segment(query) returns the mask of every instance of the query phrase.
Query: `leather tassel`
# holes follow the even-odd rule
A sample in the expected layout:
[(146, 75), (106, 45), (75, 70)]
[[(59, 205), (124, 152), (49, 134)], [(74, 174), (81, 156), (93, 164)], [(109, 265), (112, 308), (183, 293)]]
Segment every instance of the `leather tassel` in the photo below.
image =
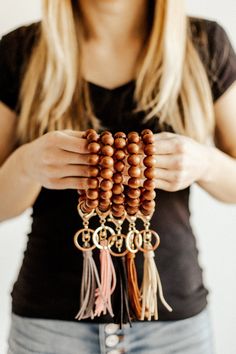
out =
[[(79, 320), (89, 318), (94, 318), (95, 291), (97, 292), (101, 292), (101, 285), (97, 268), (94, 260), (92, 254), (92, 250), (87, 251), (83, 252), (83, 269), (81, 285), (80, 300), (80, 309), (75, 318)], [(96, 290), (97, 286), (99, 290)]]
[(135, 263), (135, 253), (129, 252), (128, 252), (126, 256), (127, 275), (128, 283), (128, 293), (130, 304), (134, 314), (137, 319), (140, 319), (141, 315), (142, 308), (141, 301), (141, 296), (138, 284), (137, 273)]
[(162, 288), (160, 277), (158, 272), (154, 258), (154, 251), (150, 250), (146, 252), (145, 251), (144, 256), (143, 279), (141, 288), (142, 304), (141, 320), (144, 320), (146, 318), (150, 321), (153, 315), (155, 320), (158, 320), (158, 306), (157, 293), (159, 293), (159, 296), (162, 303), (167, 309), (167, 310), (171, 312), (173, 311), (164, 298)]
[(120, 329), (122, 329), (123, 325), (124, 324), (128, 322), (130, 325), (130, 327), (132, 327), (129, 307), (128, 296), (128, 292), (127, 275), (125, 263), (125, 257), (123, 256), (121, 257), (117, 257), (117, 267), (118, 277), (120, 289), (120, 312), (116, 315), (115, 322), (120, 324)]
[(100, 316), (102, 313), (105, 314), (108, 312), (113, 317), (114, 315), (111, 303), (111, 296), (115, 289), (116, 285), (116, 275), (113, 263), (112, 258), (108, 250), (109, 249), (100, 249), (100, 266), (101, 292), (99, 288), (96, 289), (95, 312), (95, 316)]

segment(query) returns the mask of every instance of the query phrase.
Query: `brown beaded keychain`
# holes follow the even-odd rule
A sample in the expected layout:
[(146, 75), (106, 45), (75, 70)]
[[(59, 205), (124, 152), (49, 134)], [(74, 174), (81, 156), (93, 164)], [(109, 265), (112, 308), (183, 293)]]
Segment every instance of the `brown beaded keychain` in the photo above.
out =
[[(98, 271), (92, 255), (92, 251), (96, 246), (91, 242), (94, 231), (93, 229), (89, 228), (89, 219), (95, 215), (95, 209), (98, 204), (98, 169), (92, 169), (92, 174), (93, 178), (89, 179), (89, 188), (86, 194), (82, 193), (80, 197), (79, 196), (78, 212), (82, 219), (84, 227), (85, 228), (78, 230), (74, 236), (74, 243), (77, 248), (83, 252), (83, 269), (81, 285), (80, 300), (80, 309), (75, 317), (78, 320), (95, 317), (94, 310), (95, 292), (100, 293), (102, 292)], [(101, 147), (96, 142), (98, 138), (96, 132), (92, 130), (88, 130), (84, 137), (89, 141), (88, 148), (91, 153), (97, 153)], [(80, 244), (79, 240), (82, 235), (83, 246)]]
[[(144, 153), (146, 156), (143, 161), (145, 167), (144, 172), (144, 176), (146, 177), (143, 188), (141, 190), (140, 218), (143, 220), (145, 229), (140, 232), (142, 241), (142, 245), (139, 244), (135, 238), (136, 247), (143, 252), (144, 256), (143, 278), (141, 287), (142, 307), (141, 315), (140, 319), (143, 320), (146, 318), (150, 321), (153, 315), (156, 321), (158, 318), (158, 309), (157, 294), (158, 292), (161, 301), (168, 311), (172, 311), (172, 308), (168, 304), (164, 298), (162, 288), (160, 277), (154, 259), (155, 256), (154, 251), (160, 244), (160, 237), (154, 230), (150, 230), (150, 221), (155, 209), (155, 199), (156, 195), (155, 190), (155, 165), (156, 161), (154, 156), (155, 152), (155, 144), (154, 146), (155, 139), (153, 133), (148, 129), (141, 132), (142, 141), (144, 145)], [(151, 242), (154, 235), (155, 243), (153, 246)]]

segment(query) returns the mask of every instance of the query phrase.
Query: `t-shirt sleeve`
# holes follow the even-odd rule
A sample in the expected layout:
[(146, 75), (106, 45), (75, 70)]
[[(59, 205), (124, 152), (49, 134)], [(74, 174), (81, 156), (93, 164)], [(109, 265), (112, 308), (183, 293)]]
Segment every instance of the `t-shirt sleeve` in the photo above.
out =
[(0, 101), (6, 105), (12, 110), (18, 112), (19, 106), (19, 98), (20, 90), (23, 79), (24, 73), (32, 50), (38, 27), (37, 22), (28, 26), (23, 26), (16, 29), (3, 36), (0, 41)]
[(209, 64), (211, 86), (212, 90), (212, 94), (214, 102), (221, 96), (225, 93), (228, 88), (236, 81), (236, 55), (232, 44), (226, 31), (221, 25), (216, 22), (212, 21), (210, 30), (208, 34), (209, 56), (210, 63)]
[(18, 98), (19, 90), (18, 83), (19, 85), (19, 74), (17, 66), (17, 60), (15, 57), (15, 49), (13, 46), (14, 42), (11, 41), (8, 35), (3, 36), (0, 42), (0, 101), (7, 105), (11, 110), (16, 110)]

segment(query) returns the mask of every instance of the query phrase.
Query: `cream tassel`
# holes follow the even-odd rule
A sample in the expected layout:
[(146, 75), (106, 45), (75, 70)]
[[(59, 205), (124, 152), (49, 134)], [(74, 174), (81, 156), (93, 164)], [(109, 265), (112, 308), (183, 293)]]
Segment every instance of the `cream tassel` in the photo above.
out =
[(160, 277), (156, 265), (154, 258), (155, 256), (154, 251), (150, 250), (151, 251), (144, 252), (144, 261), (143, 278), (142, 285), (140, 291), (141, 291), (142, 303), (141, 320), (144, 320), (146, 318), (150, 321), (153, 315), (155, 320), (158, 320), (158, 308), (157, 291), (161, 301), (168, 311), (172, 312), (173, 310), (168, 304), (164, 298), (162, 288)]

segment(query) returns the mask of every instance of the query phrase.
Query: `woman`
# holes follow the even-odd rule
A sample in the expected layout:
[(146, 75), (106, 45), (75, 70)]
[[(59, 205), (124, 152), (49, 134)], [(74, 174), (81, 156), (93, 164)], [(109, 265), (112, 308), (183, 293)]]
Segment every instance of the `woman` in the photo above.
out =
[[(227, 203), (236, 203), (235, 181), (236, 177), (236, 127), (234, 123), (236, 112), (236, 57), (225, 31), (215, 22), (185, 16), (183, 1), (163, 0), (74, 0), (53, 1), (43, 0), (43, 22), (19, 28), (2, 38), (0, 60), (1, 83), (0, 100), (0, 157), (1, 161), (0, 180), (0, 219), (4, 220), (16, 216), (32, 205), (32, 227), (20, 272), (12, 292), (12, 318), (8, 354), (45, 353), (61, 354), (94, 353), (213, 354), (207, 300), (208, 291), (202, 282), (202, 270), (198, 263), (198, 252), (189, 221), (188, 199), (190, 186), (195, 182), (217, 199)], [(74, 319), (78, 309), (83, 258), (73, 245), (72, 237), (82, 224), (77, 212), (78, 190), (86, 189), (90, 173), (90, 156), (82, 133), (88, 126), (100, 131), (105, 129), (128, 132), (132, 130), (140, 131), (146, 126), (155, 132), (157, 208), (152, 219), (152, 228), (160, 233), (161, 239), (157, 260), (165, 297), (173, 309), (171, 313), (159, 305), (159, 321), (134, 321), (131, 329), (127, 324), (121, 329), (109, 315), (78, 321)], [(142, 276), (142, 266), (137, 256), (137, 270), (139, 283)], [(113, 309), (119, 309), (119, 302), (114, 294)], [(208, 139), (215, 138), (215, 146), (209, 146)]]

